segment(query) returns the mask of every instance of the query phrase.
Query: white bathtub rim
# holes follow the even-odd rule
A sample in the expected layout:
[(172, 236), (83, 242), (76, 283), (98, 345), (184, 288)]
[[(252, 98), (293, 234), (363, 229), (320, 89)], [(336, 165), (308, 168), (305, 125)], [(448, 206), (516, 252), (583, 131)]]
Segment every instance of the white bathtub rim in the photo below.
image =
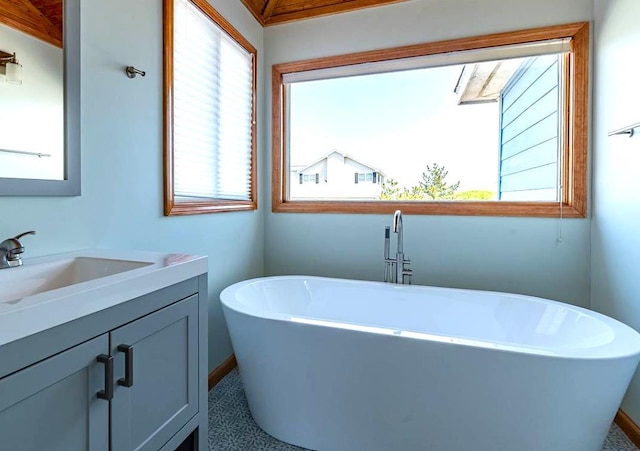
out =
[(396, 329), (363, 323), (349, 323), (310, 316), (293, 316), (287, 313), (271, 312), (256, 312), (237, 301), (236, 293), (244, 287), (258, 283), (281, 280), (303, 280), (336, 281), (342, 283), (366, 284), (379, 285), (386, 288), (397, 289), (410, 288), (402, 285), (391, 285), (383, 282), (304, 275), (279, 275), (253, 278), (238, 282), (227, 287), (221, 292), (220, 297), (222, 306), (241, 314), (265, 320), (292, 323), (300, 323), (310, 327), (331, 327), (357, 331), (361, 333), (392, 335), (399, 339), (426, 340), (454, 346), (468, 346), (504, 352), (542, 356), (551, 358), (599, 360), (618, 359), (634, 357), (640, 359), (640, 334), (628, 325), (601, 313), (574, 305), (539, 297), (510, 293), (492, 291), (429, 286), (413, 286), (427, 288), (435, 291), (472, 292), (500, 296), (508, 296), (525, 300), (542, 301), (572, 309), (576, 312), (598, 320), (611, 328), (615, 335), (613, 340), (604, 344), (590, 347), (566, 347), (559, 349), (547, 346), (525, 345), (521, 346), (497, 340), (493, 341), (457, 336), (433, 334), (407, 329)]

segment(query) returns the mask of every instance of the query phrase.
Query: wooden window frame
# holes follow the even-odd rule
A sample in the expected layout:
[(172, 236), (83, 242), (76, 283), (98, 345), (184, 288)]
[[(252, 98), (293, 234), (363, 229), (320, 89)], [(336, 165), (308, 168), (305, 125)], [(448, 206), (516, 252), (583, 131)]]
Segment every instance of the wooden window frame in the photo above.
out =
[(164, 84), (163, 88), (164, 128), (164, 212), (165, 216), (201, 214), (254, 210), (258, 209), (257, 200), (257, 114), (257, 68), (258, 64), (257, 51), (248, 40), (205, 0), (188, 0), (250, 54), (253, 60), (252, 76), (251, 151), (250, 200), (238, 200), (214, 199), (183, 201), (177, 202), (175, 197), (174, 184), (173, 137), (174, 124), (173, 115), (174, 96), (173, 85), (174, 0), (164, 0)]
[[(298, 213), (330, 213), (389, 214), (399, 209), (408, 214), (441, 215), (543, 217), (585, 218), (587, 214), (588, 110), (589, 68), (589, 22), (580, 22), (568, 24), (399, 47), (273, 65), (272, 70), (272, 211)], [(567, 56), (566, 84), (566, 107), (562, 114), (566, 124), (563, 135), (564, 147), (561, 178), (562, 188), (562, 199), (557, 202), (469, 201), (301, 201), (287, 199), (288, 187), (288, 165), (285, 139), (287, 122), (285, 118), (286, 91), (282, 76), (290, 73), (359, 64), (518, 44), (523, 44), (562, 38), (571, 38), (571, 49)]]

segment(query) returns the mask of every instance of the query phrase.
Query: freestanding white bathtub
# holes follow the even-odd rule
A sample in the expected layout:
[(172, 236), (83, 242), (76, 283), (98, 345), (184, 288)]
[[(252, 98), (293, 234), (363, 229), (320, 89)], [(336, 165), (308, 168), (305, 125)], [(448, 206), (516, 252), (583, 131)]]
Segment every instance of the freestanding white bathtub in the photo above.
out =
[(511, 294), (377, 283), (301, 276), (286, 276), (250, 280), (230, 286), (222, 292), (221, 299), (251, 412), (259, 426), (277, 439), (314, 450), (337, 451), (599, 451), (637, 365), (640, 352), (640, 335), (624, 324), (594, 312), (558, 302)]

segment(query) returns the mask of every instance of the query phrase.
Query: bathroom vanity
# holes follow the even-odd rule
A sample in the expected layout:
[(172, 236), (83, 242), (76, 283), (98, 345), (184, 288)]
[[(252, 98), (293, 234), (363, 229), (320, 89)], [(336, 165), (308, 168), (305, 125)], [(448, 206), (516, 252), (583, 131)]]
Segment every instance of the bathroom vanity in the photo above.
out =
[(185, 255), (91, 250), (27, 260), (23, 267), (0, 270), (0, 448), (15, 451), (47, 450), (52, 451), (205, 450), (207, 442), (207, 258)]

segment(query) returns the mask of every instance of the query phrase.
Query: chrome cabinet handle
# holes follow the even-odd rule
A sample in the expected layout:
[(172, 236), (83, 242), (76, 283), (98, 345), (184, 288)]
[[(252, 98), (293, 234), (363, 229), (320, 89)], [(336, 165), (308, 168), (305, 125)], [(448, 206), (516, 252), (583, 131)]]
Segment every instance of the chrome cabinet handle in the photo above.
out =
[(133, 354), (134, 348), (130, 345), (121, 344), (117, 348), (117, 350), (125, 354), (125, 378), (120, 378), (117, 382), (119, 386), (129, 387), (133, 386)]
[(102, 354), (97, 357), (97, 361), (105, 365), (105, 389), (101, 390), (97, 393), (97, 397), (108, 401), (112, 400), (113, 396), (113, 357), (103, 354)]

